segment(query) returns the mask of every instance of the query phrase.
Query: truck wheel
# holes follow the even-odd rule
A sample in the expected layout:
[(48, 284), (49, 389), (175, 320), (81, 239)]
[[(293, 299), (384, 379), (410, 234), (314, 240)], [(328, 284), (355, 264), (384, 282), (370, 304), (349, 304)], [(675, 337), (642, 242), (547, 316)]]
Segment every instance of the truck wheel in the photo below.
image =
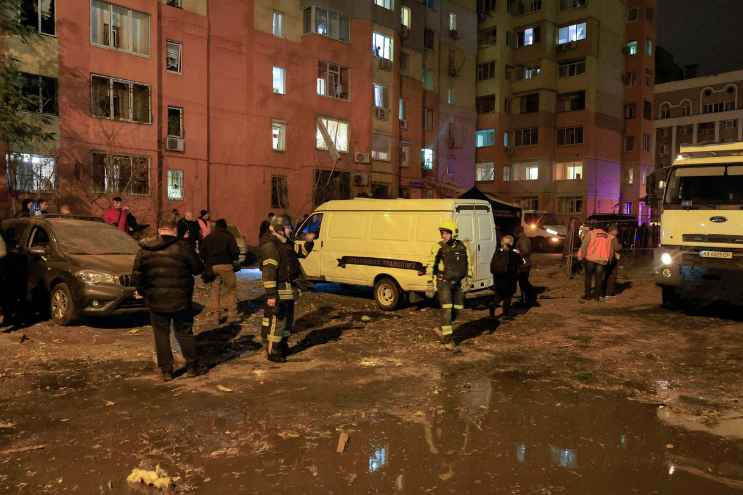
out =
[(53, 321), (58, 324), (63, 325), (68, 325), (74, 322), (78, 317), (78, 310), (70, 289), (68, 285), (62, 282), (57, 284), (52, 288), (49, 299), (50, 301), (50, 314)]
[(374, 296), (377, 304), (383, 311), (391, 311), (397, 308), (402, 298), (402, 292), (395, 280), (390, 277), (385, 277), (378, 279), (374, 286)]
[(677, 289), (673, 287), (662, 287), (662, 306), (668, 309), (676, 309), (680, 308), (681, 304), (681, 298)]

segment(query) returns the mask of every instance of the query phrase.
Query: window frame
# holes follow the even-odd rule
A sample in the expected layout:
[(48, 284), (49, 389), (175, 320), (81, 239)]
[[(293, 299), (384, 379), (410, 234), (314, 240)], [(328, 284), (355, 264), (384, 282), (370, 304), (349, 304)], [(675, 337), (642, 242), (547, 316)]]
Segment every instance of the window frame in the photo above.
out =
[(639, 54), (640, 48), (639, 41), (635, 40), (631, 40), (627, 42), (626, 41), (625, 48), (626, 54), (629, 56), (636, 56)]
[[(184, 118), (184, 108), (179, 106), (168, 105), (166, 110), (167, 122), (167, 127), (168, 137), (175, 137), (183, 139), (185, 137)], [(178, 112), (179, 116), (179, 134), (170, 134), (170, 112), (172, 111)]]
[[(421, 167), (423, 171), (432, 171), (435, 166), (435, 152), (433, 148), (429, 148), (423, 147), (425, 148), (421, 148)], [(427, 155), (430, 155), (430, 160), (431, 161), (427, 160)]]
[[(351, 140), (351, 125), (350, 121), (339, 119), (334, 117), (330, 117), (323, 115), (317, 117), (318, 120), (323, 120), (327, 122), (336, 122), (339, 130), (342, 124), (346, 126), (346, 140), (344, 148), (339, 147), (338, 144), (337, 139), (339, 135), (336, 135), (336, 139), (333, 140), (337, 151), (340, 154), (344, 154), (349, 153)], [(316, 149), (322, 151), (328, 151), (327, 145), (325, 143), (316, 120), (315, 124), (316, 138)], [(329, 126), (325, 123), (326, 129)], [(327, 133), (330, 133), (329, 129)], [(320, 139), (317, 139), (319, 135)]]
[[(90, 0), (90, 39), (91, 45), (100, 48), (109, 49), (147, 58), (151, 57), (152, 45), (152, 17), (149, 13), (130, 8), (122, 5), (112, 3), (105, 0)], [(127, 11), (127, 17), (132, 27), (133, 25), (133, 13), (144, 15), (147, 19), (147, 53), (138, 52), (133, 49), (133, 45), (129, 48), (122, 48), (114, 46), (114, 25), (113, 21), (114, 11), (114, 6)], [(98, 43), (93, 36), (94, 19), (93, 16), (93, 7), (95, 3), (100, 3), (108, 6), (109, 24), (106, 36), (110, 44)], [(134, 38), (132, 32), (130, 35), (130, 44)]]
[(373, 0), (374, 5), (384, 9), (392, 11), (395, 7), (394, 4), (394, 0)]
[[(110, 153), (94, 150), (91, 153), (91, 168), (93, 180), (93, 191), (97, 193), (118, 193), (133, 196), (143, 197), (150, 196), (152, 192), (151, 187), (151, 177), (152, 169), (150, 157), (146, 156), (115, 153)], [(118, 159), (128, 159), (129, 163), (129, 181), (126, 189), (119, 188), (115, 189), (108, 189), (105, 184), (106, 178), (104, 169), (104, 184), (103, 188), (98, 188), (95, 180), (97, 177), (94, 168), (96, 164), (94, 159), (95, 155), (103, 157), (104, 165), (107, 160)], [(146, 164), (147, 172), (147, 191), (143, 193), (133, 192), (134, 181), (132, 179), (135, 159), (144, 160)]]
[[(277, 38), (282, 39), (286, 39), (286, 14), (282, 11), (274, 9), (272, 11), (272, 35)], [(277, 25), (279, 28), (277, 31)]]
[[(137, 81), (121, 79), (116, 77), (95, 73), (91, 73), (90, 82), (90, 107), (91, 115), (96, 118), (101, 118), (114, 121), (150, 125), (152, 124), (152, 89), (151, 85), (137, 82)], [(93, 82), (94, 78), (106, 79), (108, 82), (109, 108), (109, 115), (107, 116), (96, 114), (93, 109), (94, 105)], [(119, 119), (114, 117), (114, 83), (124, 84), (129, 86), (129, 119)], [(148, 121), (134, 120), (134, 90), (135, 86), (147, 88), (148, 92)]]
[[(59, 82), (57, 78), (50, 77), (38, 74), (19, 72), (23, 81), (23, 85), (21, 90), (23, 97), (28, 105), (25, 110), (30, 113), (59, 116)], [(53, 94), (49, 95), (45, 95), (45, 90), (49, 88), (48, 83), (53, 89)], [(33, 82), (33, 88), (29, 88), (28, 82)], [(29, 89), (34, 89), (33, 94), (30, 94)], [(37, 108), (31, 108), (32, 102)]]
[[(183, 64), (182, 58), (183, 54), (183, 42), (167, 39), (166, 42), (166, 71), (171, 73), (178, 74), (182, 74)], [(178, 50), (177, 65), (177, 69), (171, 69), (169, 66), (169, 51), (171, 46), (176, 46)]]
[(410, 30), (412, 26), (412, 11), (410, 7), (406, 6), (401, 6), (401, 25)]
[[(385, 134), (377, 133), (372, 133), (371, 159), (376, 161), (391, 162), (392, 160), (392, 140), (391, 136)], [(386, 151), (380, 151), (375, 149), (375, 138), (379, 138), (386, 141), (387, 144)]]
[[(585, 73), (586, 69), (586, 60), (584, 57), (583, 59), (570, 61), (560, 62), (558, 66), (558, 78), (564, 79), (567, 78), (576, 77)], [(582, 70), (578, 73), (578, 68), (582, 66)], [(571, 69), (573, 73), (571, 75)]]
[[(281, 153), (286, 152), (287, 146), (287, 141), (288, 127), (287, 122), (277, 119), (271, 119), (272, 128), (271, 141), (272, 151)], [(276, 145), (274, 145), (274, 137), (273, 135), (274, 129), (279, 129), (279, 133), (276, 139)]]
[[(494, 182), (496, 179), (496, 169), (495, 162), (489, 161), (491, 162), (477, 162), (475, 170), (475, 182)], [(482, 170), (489, 171), (489, 174), (485, 175), (480, 173)]]
[(565, 146), (584, 145), (584, 130), (583, 126), (569, 126), (567, 127), (562, 127), (557, 129), (557, 146)]
[[(185, 196), (184, 191), (185, 173), (182, 169), (178, 169), (170, 168), (167, 172), (167, 195), (168, 201), (183, 201)], [(178, 183), (179, 187), (172, 188), (173, 183), (171, 181), (171, 177), (180, 177)], [(178, 196), (171, 195), (171, 191), (175, 189), (179, 191)]]
[(271, 208), (280, 209), (285, 209), (289, 208), (288, 179), (288, 175), (271, 175)]
[[(39, 194), (48, 193), (53, 193), (57, 188), (57, 158), (53, 155), (46, 155), (31, 153), (25, 153), (14, 151), (9, 151), (5, 154), (7, 185), (8, 189), (13, 192), (22, 192)], [(18, 163), (29, 164), (30, 174), (27, 174), (24, 166), (23, 180), (24, 184), (28, 183), (30, 178), (32, 185), (30, 188), (20, 187), (18, 168)], [(46, 175), (39, 170), (50, 163), (51, 161), (51, 173)], [(40, 163), (33, 163), (35, 159)], [(36, 165), (41, 165), (37, 169)]]
[[(351, 43), (351, 22), (349, 16), (340, 11), (315, 5), (303, 8), (303, 35), (315, 34), (344, 43)], [(327, 24), (325, 33), (318, 31), (318, 17), (322, 17), (319, 12), (323, 12)], [(331, 19), (334, 15), (337, 20), (337, 36), (332, 36), (332, 30)], [(344, 32), (343, 27), (345, 23), (345, 39), (343, 36)]]
[[(340, 64), (324, 60), (318, 60), (318, 73), (316, 79), (316, 94), (323, 97), (346, 101), (350, 101), (350, 73), (351, 69)], [(335, 88), (331, 87), (331, 75), (337, 75), (338, 84)], [(338, 89), (338, 87), (347, 91), (336, 94), (330, 94), (332, 89)], [(324, 80), (319, 76), (323, 70), (325, 75)], [(319, 92), (322, 85), (323, 93)]]
[(535, 146), (539, 144), (539, 127), (525, 127), (523, 128), (514, 129), (514, 145), (518, 147)]
[[(277, 95), (283, 96), (287, 94), (287, 70), (285, 67), (277, 66), (272, 66), (272, 94)], [(276, 86), (277, 78), (277, 70), (280, 77), (280, 87)]]
[[(491, 147), (496, 145), (496, 128), (490, 128), (488, 129), (480, 129), (475, 131), (475, 148), (477, 149)], [(483, 144), (478, 144), (479, 142), (480, 136), (484, 136), (482, 140)]]
[[(372, 31), (372, 52), (374, 56), (380, 59), (386, 60), (390, 62), (394, 62), (394, 38), (378, 31)], [(383, 42), (381, 51), (377, 54), (377, 41), (381, 38)]]
[[(32, 28), (40, 35), (45, 36), (57, 37), (57, 28), (56, 24), (57, 20), (57, 0), (51, 0), (52, 10), (52, 18), (53, 32), (51, 33), (43, 31), (41, 2), (44, 0), (31, 0), (35, 5), (36, 22), (34, 27), (30, 22), (25, 22), (22, 17), (20, 23), (25, 26)], [(20, 6), (23, 10), (23, 5)], [(23, 11), (20, 15), (23, 16)]]
[[(557, 47), (586, 40), (588, 35), (587, 30), (588, 28), (586, 20), (581, 22), (576, 22), (572, 24), (568, 24), (560, 26), (558, 26), (557, 33)], [(567, 28), (567, 41), (561, 41), (561, 31)], [(579, 37), (579, 27), (583, 25), (583, 37)], [(571, 32), (572, 27), (572, 32), (575, 36), (575, 39), (572, 39)]]
[[(558, 94), (557, 103), (557, 112), (561, 113), (582, 111), (586, 111), (586, 90), (580, 90)], [(574, 102), (578, 101), (582, 101), (582, 106), (574, 109)]]

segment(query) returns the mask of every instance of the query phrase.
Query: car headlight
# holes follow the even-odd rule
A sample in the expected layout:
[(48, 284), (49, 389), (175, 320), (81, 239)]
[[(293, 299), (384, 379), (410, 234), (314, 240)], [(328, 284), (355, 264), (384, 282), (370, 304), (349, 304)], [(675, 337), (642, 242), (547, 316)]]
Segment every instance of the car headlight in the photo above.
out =
[(550, 240), (553, 243), (558, 243), (560, 242), (560, 238), (555, 236), (556, 237), (551, 237)]
[(549, 228), (545, 229), (547, 233), (548, 233), (553, 236), (557, 236), (558, 234), (558, 232), (552, 229)]
[(662, 264), (666, 266), (669, 266), (673, 264), (673, 259), (670, 253), (665, 252), (661, 255), (660, 259)]
[(77, 278), (81, 280), (83, 283), (92, 285), (103, 284), (107, 284), (114, 285), (118, 283), (118, 279), (113, 275), (108, 273), (91, 270), (83, 270), (76, 273)]
[(531, 226), (530, 227), (532, 230), (536, 230), (537, 226), (537, 225), (533, 223), (529, 225)]

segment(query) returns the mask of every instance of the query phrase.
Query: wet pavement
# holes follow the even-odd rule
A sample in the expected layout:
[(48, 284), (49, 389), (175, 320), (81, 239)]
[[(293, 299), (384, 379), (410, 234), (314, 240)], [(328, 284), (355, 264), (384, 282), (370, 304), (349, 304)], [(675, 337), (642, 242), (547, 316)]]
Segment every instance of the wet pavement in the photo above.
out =
[[(0, 494), (48, 493), (115, 494), (154, 493), (125, 483), (133, 467), (160, 468), (178, 479), (173, 493), (415, 494), (420, 493), (589, 494), (723, 494), (743, 492), (743, 419), (739, 402), (743, 325), (735, 320), (672, 313), (658, 307), (652, 287), (638, 277), (616, 306), (579, 303), (562, 285), (547, 286), (540, 307), (520, 314), (513, 322), (493, 322), (470, 300), (465, 321), (458, 329), (459, 351), (452, 355), (434, 343), (430, 329), (436, 313), (425, 305), (392, 313), (378, 312), (364, 292), (326, 284), (303, 300), (289, 364), (267, 364), (254, 337), (260, 314), (252, 315), (243, 327), (199, 331), (200, 350), (209, 355), (213, 368), (207, 376), (161, 384), (153, 378), (150, 331), (122, 321), (92, 327), (62, 328), (43, 323), (18, 333), (0, 334), (0, 352), (8, 358), (0, 363)], [(259, 289), (243, 286), (247, 312), (255, 311)], [(247, 273), (241, 283), (252, 284), (256, 278)], [(347, 435), (349, 440), (339, 448), (339, 438)]]

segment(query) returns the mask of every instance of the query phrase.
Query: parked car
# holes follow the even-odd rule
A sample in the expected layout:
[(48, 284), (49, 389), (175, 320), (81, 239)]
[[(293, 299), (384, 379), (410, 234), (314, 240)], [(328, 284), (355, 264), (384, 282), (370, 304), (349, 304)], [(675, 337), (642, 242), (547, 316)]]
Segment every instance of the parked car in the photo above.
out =
[(52, 319), (59, 324), (68, 325), (82, 316), (106, 316), (117, 313), (145, 310), (143, 298), (137, 294), (131, 275), (135, 257), (139, 248), (137, 242), (130, 236), (96, 218), (47, 216), (9, 219), (2, 222), (2, 227), (8, 248), (8, 266), (11, 271), (11, 280), (21, 281), (21, 296), (31, 293), (34, 305), (45, 304)]

